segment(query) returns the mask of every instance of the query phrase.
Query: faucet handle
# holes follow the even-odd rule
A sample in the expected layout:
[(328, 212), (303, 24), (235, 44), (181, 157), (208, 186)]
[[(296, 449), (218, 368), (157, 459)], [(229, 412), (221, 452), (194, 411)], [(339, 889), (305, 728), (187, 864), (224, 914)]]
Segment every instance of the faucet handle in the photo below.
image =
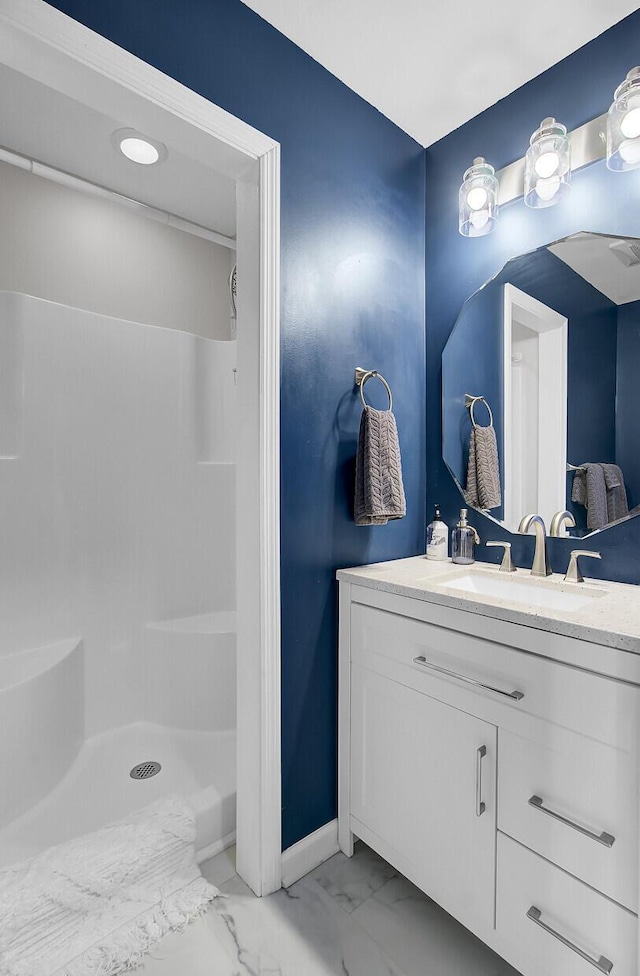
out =
[(488, 547), (502, 547), (504, 550), (503, 558), (500, 567), (499, 571), (509, 573), (516, 572), (517, 568), (512, 561), (511, 552), (511, 543), (507, 541), (488, 541), (484, 544)]
[(584, 578), (578, 566), (578, 558), (582, 556), (601, 559), (601, 553), (587, 550), (572, 550), (570, 554), (570, 559), (568, 568), (564, 580), (567, 582), (574, 582), (579, 583), (584, 582)]

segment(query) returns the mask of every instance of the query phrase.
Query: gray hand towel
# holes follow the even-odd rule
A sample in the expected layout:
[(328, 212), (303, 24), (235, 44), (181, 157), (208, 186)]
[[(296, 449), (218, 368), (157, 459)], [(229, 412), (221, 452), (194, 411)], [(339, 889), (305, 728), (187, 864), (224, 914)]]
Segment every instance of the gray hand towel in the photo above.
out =
[(467, 476), (467, 483), (464, 494), (467, 504), (472, 507), (485, 510), (501, 506), (500, 475), (496, 436), (493, 426), (482, 427), (474, 426), (471, 432)]
[(629, 514), (627, 497), (623, 474), (619, 466), (611, 463), (601, 463), (604, 475), (606, 492), (607, 522), (611, 522), (625, 517)]
[(357, 525), (371, 525), (386, 524), (388, 520), (402, 518), (406, 513), (406, 504), (402, 479), (400, 451), (396, 423), (393, 413), (389, 410), (380, 411), (366, 405), (361, 418), (356, 459), (354, 517)]
[(587, 510), (587, 528), (591, 530), (599, 529), (605, 526), (608, 521), (605, 477), (603, 467), (597, 463), (586, 463), (575, 472), (573, 481), (571, 499), (575, 502), (584, 506)]

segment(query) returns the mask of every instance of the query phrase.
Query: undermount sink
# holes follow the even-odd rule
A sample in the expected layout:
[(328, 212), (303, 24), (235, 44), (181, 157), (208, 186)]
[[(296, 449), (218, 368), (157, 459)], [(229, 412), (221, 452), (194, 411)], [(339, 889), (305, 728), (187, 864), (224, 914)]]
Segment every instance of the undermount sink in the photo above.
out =
[(457, 590), (470, 595), (478, 595), (523, 604), (534, 607), (557, 611), (574, 612), (587, 606), (594, 600), (604, 596), (606, 591), (590, 591), (582, 590), (570, 592), (555, 584), (551, 584), (530, 577), (520, 580), (504, 576), (500, 577), (490, 575), (485, 572), (469, 572), (462, 575), (441, 580), (439, 585), (450, 590)]

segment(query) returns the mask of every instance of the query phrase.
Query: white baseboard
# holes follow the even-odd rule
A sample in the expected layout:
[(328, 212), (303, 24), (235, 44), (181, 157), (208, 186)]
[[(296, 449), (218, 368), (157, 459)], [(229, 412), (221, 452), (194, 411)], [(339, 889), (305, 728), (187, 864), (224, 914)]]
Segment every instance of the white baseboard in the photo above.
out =
[(286, 850), (282, 854), (282, 886), (287, 888), (339, 851), (338, 836), (338, 821), (335, 819), (304, 838)]
[(226, 834), (222, 839), (211, 843), (200, 849), (196, 849), (196, 862), (200, 864), (219, 853), (236, 842), (236, 831)]

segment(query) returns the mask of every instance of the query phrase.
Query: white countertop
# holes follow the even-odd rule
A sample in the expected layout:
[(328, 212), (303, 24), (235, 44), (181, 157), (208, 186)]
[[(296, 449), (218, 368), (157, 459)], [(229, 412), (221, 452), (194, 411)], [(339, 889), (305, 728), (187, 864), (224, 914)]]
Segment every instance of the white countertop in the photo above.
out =
[[(562, 575), (554, 574), (544, 579), (531, 578), (529, 570), (520, 569), (514, 574), (500, 573), (497, 565), (476, 562), (469, 566), (453, 564), (450, 559), (441, 561), (429, 560), (424, 555), (337, 571), (337, 578), (358, 585), (503, 620), (640, 654), (640, 587), (601, 580), (585, 580), (584, 584), (565, 583)], [(499, 578), (507, 584), (511, 581), (535, 588), (551, 588), (575, 594), (590, 593), (595, 597), (586, 606), (571, 612), (527, 605), (520, 600), (516, 601), (473, 593), (465, 593), (447, 588), (447, 581), (470, 573)]]

